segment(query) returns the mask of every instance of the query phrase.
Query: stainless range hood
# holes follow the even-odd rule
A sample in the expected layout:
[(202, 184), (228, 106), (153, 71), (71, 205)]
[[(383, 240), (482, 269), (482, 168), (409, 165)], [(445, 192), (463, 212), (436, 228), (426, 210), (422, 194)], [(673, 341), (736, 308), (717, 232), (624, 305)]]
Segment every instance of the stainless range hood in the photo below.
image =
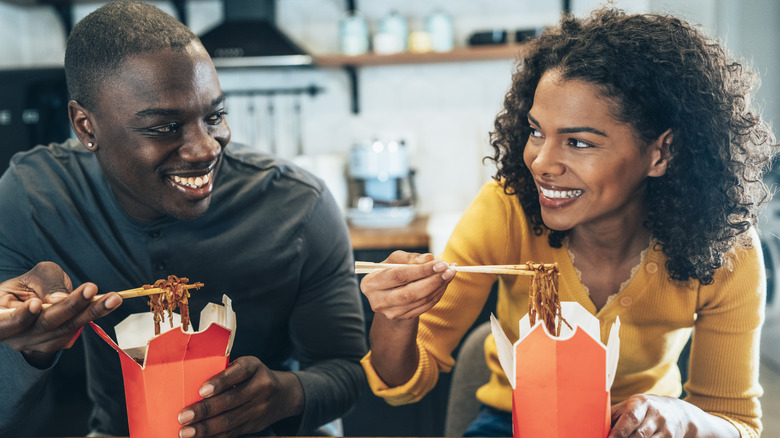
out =
[(222, 0), (224, 7), (224, 22), (200, 36), (201, 41), (211, 56), (216, 67), (271, 67), (311, 65), (314, 59), (279, 29), (275, 24), (275, 0)]

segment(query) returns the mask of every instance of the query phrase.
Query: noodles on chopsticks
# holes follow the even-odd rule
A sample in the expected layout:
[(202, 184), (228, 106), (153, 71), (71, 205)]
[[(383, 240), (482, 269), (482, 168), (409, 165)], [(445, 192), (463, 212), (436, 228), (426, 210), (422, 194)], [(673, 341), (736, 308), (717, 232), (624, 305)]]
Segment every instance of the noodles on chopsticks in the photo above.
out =
[(144, 285), (143, 289), (159, 288), (165, 292), (150, 296), (149, 306), (154, 314), (155, 331), (155, 335), (160, 334), (160, 322), (164, 320), (165, 316), (164, 312), (167, 312), (171, 327), (173, 329), (173, 321), (172, 314), (177, 307), (180, 312), (183, 329), (184, 331), (188, 330), (190, 319), (189, 315), (188, 300), (190, 296), (189, 289), (193, 288), (198, 289), (204, 285), (198, 282), (188, 285), (189, 279), (185, 277), (178, 277), (174, 275), (169, 275), (167, 279), (162, 279), (158, 280), (152, 285)]
[(546, 265), (529, 262), (525, 265), (534, 272), (529, 291), (529, 301), (528, 312), (531, 327), (536, 324), (537, 318), (544, 323), (549, 333), (555, 336), (559, 336), (562, 323), (565, 323), (570, 329), (571, 327), (568, 322), (563, 318), (562, 311), (558, 294), (558, 285), (557, 283), (558, 271), (557, 265)]

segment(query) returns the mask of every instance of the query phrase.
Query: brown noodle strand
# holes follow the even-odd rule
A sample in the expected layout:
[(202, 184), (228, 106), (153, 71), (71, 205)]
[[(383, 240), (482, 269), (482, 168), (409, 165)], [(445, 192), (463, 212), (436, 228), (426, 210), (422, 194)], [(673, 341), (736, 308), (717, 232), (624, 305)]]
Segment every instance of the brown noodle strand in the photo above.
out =
[[(158, 288), (163, 289), (164, 293), (150, 295), (149, 305), (154, 315), (155, 335), (160, 335), (160, 323), (164, 317), (164, 312), (167, 312), (171, 328), (173, 328), (173, 320), (172, 315), (178, 306), (181, 316), (183, 330), (188, 331), (190, 319), (188, 304), (188, 299), (190, 296), (187, 285), (189, 279), (185, 277), (178, 277), (174, 275), (169, 275), (167, 279), (162, 279), (158, 280), (152, 285), (144, 285), (143, 289)], [(190, 286), (197, 289), (203, 286), (203, 283), (196, 282)]]
[(546, 268), (544, 264), (539, 264), (528, 262), (527, 265), (528, 269), (534, 271), (529, 291), (529, 310), (528, 310), (530, 325), (535, 326), (537, 318), (543, 322), (549, 333), (555, 336), (559, 336), (563, 322), (571, 329), (569, 323), (563, 318), (561, 305), (559, 300), (557, 279), (558, 275), (558, 271), (557, 264)]

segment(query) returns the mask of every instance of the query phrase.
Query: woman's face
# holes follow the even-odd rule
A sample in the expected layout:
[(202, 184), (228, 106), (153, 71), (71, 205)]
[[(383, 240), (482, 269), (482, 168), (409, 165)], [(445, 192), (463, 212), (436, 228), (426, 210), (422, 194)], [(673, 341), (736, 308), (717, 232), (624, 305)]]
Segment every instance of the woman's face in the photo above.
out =
[(646, 217), (645, 204), (646, 177), (663, 175), (666, 160), (662, 151), (654, 145), (663, 141), (661, 137), (651, 145), (642, 143), (636, 130), (631, 126), (617, 121), (610, 110), (614, 103), (602, 96), (597, 86), (580, 80), (564, 80), (556, 71), (548, 71), (541, 79), (536, 89), (533, 105), (529, 112), (528, 121), (532, 129), (524, 151), (524, 160), (532, 175), (538, 190), (543, 222), (553, 230), (566, 230), (584, 227), (599, 232), (614, 232), (627, 226), (632, 229)]

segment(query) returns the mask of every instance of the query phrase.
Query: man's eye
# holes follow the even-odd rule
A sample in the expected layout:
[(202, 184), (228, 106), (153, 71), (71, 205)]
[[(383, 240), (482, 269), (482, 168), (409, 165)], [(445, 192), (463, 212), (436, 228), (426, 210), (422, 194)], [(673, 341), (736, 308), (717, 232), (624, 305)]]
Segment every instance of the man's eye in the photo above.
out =
[(151, 128), (148, 130), (154, 133), (163, 134), (169, 134), (177, 132), (179, 129), (179, 124), (174, 123), (167, 124)]
[(210, 124), (214, 124), (214, 125), (218, 124), (222, 122), (227, 113), (226, 111), (222, 110), (209, 116), (207, 120)]

